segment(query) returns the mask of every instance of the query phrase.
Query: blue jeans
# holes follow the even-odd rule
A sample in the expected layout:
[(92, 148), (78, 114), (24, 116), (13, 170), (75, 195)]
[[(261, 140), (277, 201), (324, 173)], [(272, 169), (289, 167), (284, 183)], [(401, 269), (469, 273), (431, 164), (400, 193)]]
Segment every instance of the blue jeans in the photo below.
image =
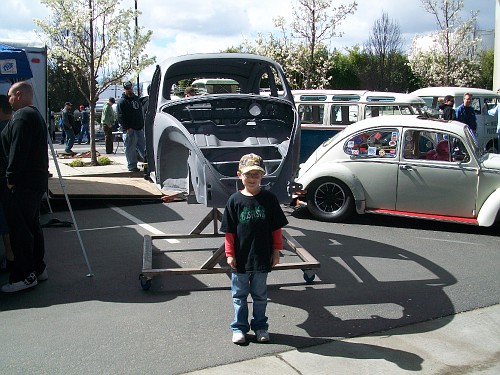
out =
[(145, 147), (144, 130), (136, 130), (132, 129), (130, 132), (126, 131), (123, 132), (123, 139), (124, 151), (127, 161), (127, 166), (129, 171), (137, 168), (137, 152), (145, 160)]
[(87, 142), (90, 142), (89, 128), (89, 124), (85, 125), (82, 124), (80, 132), (78, 138), (78, 143), (81, 143), (84, 135), (86, 136)]
[[(246, 334), (251, 329), (253, 330), (268, 329), (266, 312), (267, 302), (267, 272), (256, 272), (238, 273), (233, 271), (231, 275), (231, 285), (232, 295), (235, 317), (230, 326), (233, 332), (241, 332)], [(253, 301), (253, 311), (251, 323), (249, 326), (248, 318), (249, 312), (247, 298), (250, 293)]]
[(65, 129), (66, 139), (66, 143), (65, 152), (67, 153), (69, 153), (73, 150), (71, 150), (74, 144), (75, 138), (74, 130), (72, 129)]

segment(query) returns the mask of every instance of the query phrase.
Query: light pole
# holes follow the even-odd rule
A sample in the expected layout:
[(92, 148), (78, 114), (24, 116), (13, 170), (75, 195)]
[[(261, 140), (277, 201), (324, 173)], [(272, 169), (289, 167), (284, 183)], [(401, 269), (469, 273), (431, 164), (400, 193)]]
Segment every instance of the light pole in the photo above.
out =
[[(136, 41), (137, 39), (139, 34), (138, 21), (138, 17), (137, 10), (138, 12), (137, 0), (133, 0), (135, 1), (135, 25)], [(137, 78), (137, 94), (140, 98), (141, 94), (140, 85), (139, 73), (138, 71)], [(137, 66), (139, 66), (139, 56), (137, 56)]]

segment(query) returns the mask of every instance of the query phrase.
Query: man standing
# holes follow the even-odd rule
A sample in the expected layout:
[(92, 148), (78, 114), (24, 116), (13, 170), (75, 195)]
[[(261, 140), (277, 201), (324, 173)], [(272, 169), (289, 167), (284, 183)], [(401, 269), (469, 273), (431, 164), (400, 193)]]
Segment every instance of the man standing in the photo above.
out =
[(442, 118), (447, 121), (452, 120), (456, 120), (456, 114), (454, 108), (453, 110), (454, 101), (454, 97), (450, 95), (446, 95), (444, 98), (444, 103), (439, 107), (442, 111)]
[(74, 144), (75, 139), (74, 126), (74, 115), (72, 109), (72, 105), (70, 102), (66, 102), (64, 108), (62, 112), (62, 122), (63, 126), (66, 136), (66, 141), (65, 154), (73, 154), (72, 148)]
[(106, 104), (105, 102), (103, 110), (101, 122), (105, 135), (105, 144), (106, 154), (113, 154), (113, 138), (112, 134), (114, 125), (116, 119), (116, 115), (113, 109), (113, 104), (115, 103), (115, 99), (111, 96)]
[(477, 125), (475, 112), (473, 107), (471, 106), (472, 102), (472, 94), (466, 92), (463, 97), (463, 102), (456, 110), (456, 118), (457, 120), (466, 124), (472, 129), (475, 134), (476, 134)]
[(2, 292), (14, 292), (36, 286), (38, 282), (48, 279), (44, 257), (45, 250), (43, 233), (39, 220), (39, 208), (48, 183), (48, 160), (47, 129), (46, 124), (42, 116), (33, 104), (33, 88), (26, 82), (17, 82), (11, 86), (8, 92), (9, 102), (15, 112), (11, 120), (1, 134), (0, 139), (6, 159), (6, 174), (8, 191), (5, 204), (6, 216), (10, 232), (11, 244), (14, 256), (14, 260), (9, 282), (1, 288)]
[(488, 114), (492, 116), (496, 116), (497, 118), (497, 132), (498, 138), (497, 149), (497, 153), (500, 153), (500, 103), (493, 108), (489, 110), (488, 109)]
[(81, 144), (84, 134), (86, 138), (86, 144), (90, 144), (89, 125), (90, 119), (90, 115), (87, 108), (82, 105), (80, 106), (81, 118), (81, 127), (80, 132), (78, 136), (78, 144)]
[[(7, 193), (6, 185), (7, 185), (6, 175), (7, 159), (3, 152), (3, 150), (0, 145), (0, 235), (2, 236), (5, 252), (5, 267), (9, 272), (12, 268), (13, 260), (14, 259), (10, 242), (10, 238), (8, 232), (8, 227), (3, 206), (4, 204)], [(12, 108), (6, 95), (0, 95), (0, 134), (7, 125), (12, 117)], [(2, 266), (4, 261), (0, 261), (0, 269)]]
[(127, 166), (129, 171), (134, 172), (140, 171), (137, 167), (137, 153), (144, 161), (145, 155), (144, 122), (142, 105), (139, 97), (134, 94), (133, 87), (131, 82), (126, 82), (123, 86), (125, 90), (117, 106), (117, 111), (118, 121), (122, 128), (123, 134), (124, 151), (127, 161)]

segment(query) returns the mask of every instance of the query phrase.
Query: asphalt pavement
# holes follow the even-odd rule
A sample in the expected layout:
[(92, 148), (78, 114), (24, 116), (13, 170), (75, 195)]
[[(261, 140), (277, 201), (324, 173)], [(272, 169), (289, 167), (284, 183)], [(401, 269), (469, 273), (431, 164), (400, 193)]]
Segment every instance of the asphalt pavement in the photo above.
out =
[[(213, 331), (208, 318), (216, 307), (210, 305), (214, 294), (226, 290), (198, 293), (197, 297), (204, 302), (191, 307), (184, 297), (190, 294), (182, 291), (170, 301), (161, 300), (162, 310), (158, 310), (160, 298), (166, 298), (154, 291), (146, 297), (135, 291), (119, 299), (119, 286), (111, 285), (105, 291), (96, 289), (100, 282), (107, 281), (106, 275), (111, 269), (97, 266), (95, 281), (87, 283), (81, 276), (85, 267), (82, 261), (74, 262), (78, 242), (73, 239), (73, 255), (65, 254), (58, 255), (61, 268), (49, 268), (49, 274), (56, 281), (63, 276), (69, 278), (65, 284), (52, 284), (57, 293), (44, 295), (48, 288), (42, 283), (40, 291), (23, 292), (20, 298), (0, 296), (0, 332), (0, 374), (38, 374), (65, 373), (69, 374), (146, 373), (153, 374), (182, 373), (182, 362), (187, 364), (196, 358), (183, 358), (182, 349), (177, 354), (181, 359), (168, 370), (162, 355), (162, 347), (151, 346), (156, 328), (148, 326), (148, 318), (175, 320), (169, 313), (175, 310), (174, 303), (181, 304), (180, 308), (193, 314), (193, 325), (201, 315), (205, 321), (196, 334), (178, 335), (165, 329), (165, 346), (178, 341), (180, 349), (184, 340), (199, 341), (209, 349), (210, 338), (199, 339)], [(189, 374), (295, 374), (500, 374), (500, 305), (496, 304), (423, 322), (417, 322), (392, 329), (354, 337), (319, 340), (307, 340), (295, 345), (296, 349), (283, 351), (269, 350), (255, 351), (255, 358), (242, 361), (213, 360), (220, 365), (195, 371)], [(120, 146), (116, 154), (108, 155), (114, 162), (110, 167), (68, 167), (66, 160), (59, 160), (59, 170), (62, 176), (103, 173), (122, 173), (126, 167), (123, 152)], [(114, 258), (120, 249), (114, 249), (107, 254), (102, 246), (101, 260), (127, 271), (128, 264), (122, 259), (109, 260), (112, 253)], [(235, 346), (230, 350), (243, 351), (256, 347), (269, 348), (274, 344), (257, 344), (251, 337), (249, 346)], [(16, 345), (29, 346), (35, 362), (25, 356), (20, 357)], [(271, 331), (271, 339), (280, 342), (292, 339)], [(125, 357), (114, 356), (114, 349), (128, 353)], [(48, 233), (48, 237), (55, 242), (62, 235)], [(112, 275), (114, 283), (121, 273), (113, 271)], [(70, 351), (74, 343), (78, 342), (78, 352)], [(51, 159), (51, 172), (58, 173), (54, 163)], [(21, 338), (31, 338), (32, 342), (19, 342)], [(52, 300), (40, 300), (37, 293)], [(85, 145), (77, 146), (73, 150), (85, 149)], [(103, 153), (103, 146), (100, 142), (97, 148)], [(142, 364), (141, 357), (145, 357), (149, 360)], [(144, 313), (149, 314), (147, 319), (140, 316)], [(111, 336), (100, 337), (109, 331)], [(162, 338), (155, 336), (156, 344)], [(59, 320), (58, 325), (48, 323)], [(97, 234), (94, 241), (101, 241)], [(165, 302), (171, 302), (171, 310)], [(43, 360), (37, 357), (43, 353)], [(92, 254), (94, 260), (99, 255)]]

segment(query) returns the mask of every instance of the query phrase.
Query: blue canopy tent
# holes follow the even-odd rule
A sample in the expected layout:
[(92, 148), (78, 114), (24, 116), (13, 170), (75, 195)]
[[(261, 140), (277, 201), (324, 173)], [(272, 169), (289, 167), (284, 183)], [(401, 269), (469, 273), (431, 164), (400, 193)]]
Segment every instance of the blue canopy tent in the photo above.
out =
[(0, 44), (0, 81), (7, 81), (11, 83), (32, 78), (33, 76), (26, 53), (23, 49), (17, 48), (3, 44)]

